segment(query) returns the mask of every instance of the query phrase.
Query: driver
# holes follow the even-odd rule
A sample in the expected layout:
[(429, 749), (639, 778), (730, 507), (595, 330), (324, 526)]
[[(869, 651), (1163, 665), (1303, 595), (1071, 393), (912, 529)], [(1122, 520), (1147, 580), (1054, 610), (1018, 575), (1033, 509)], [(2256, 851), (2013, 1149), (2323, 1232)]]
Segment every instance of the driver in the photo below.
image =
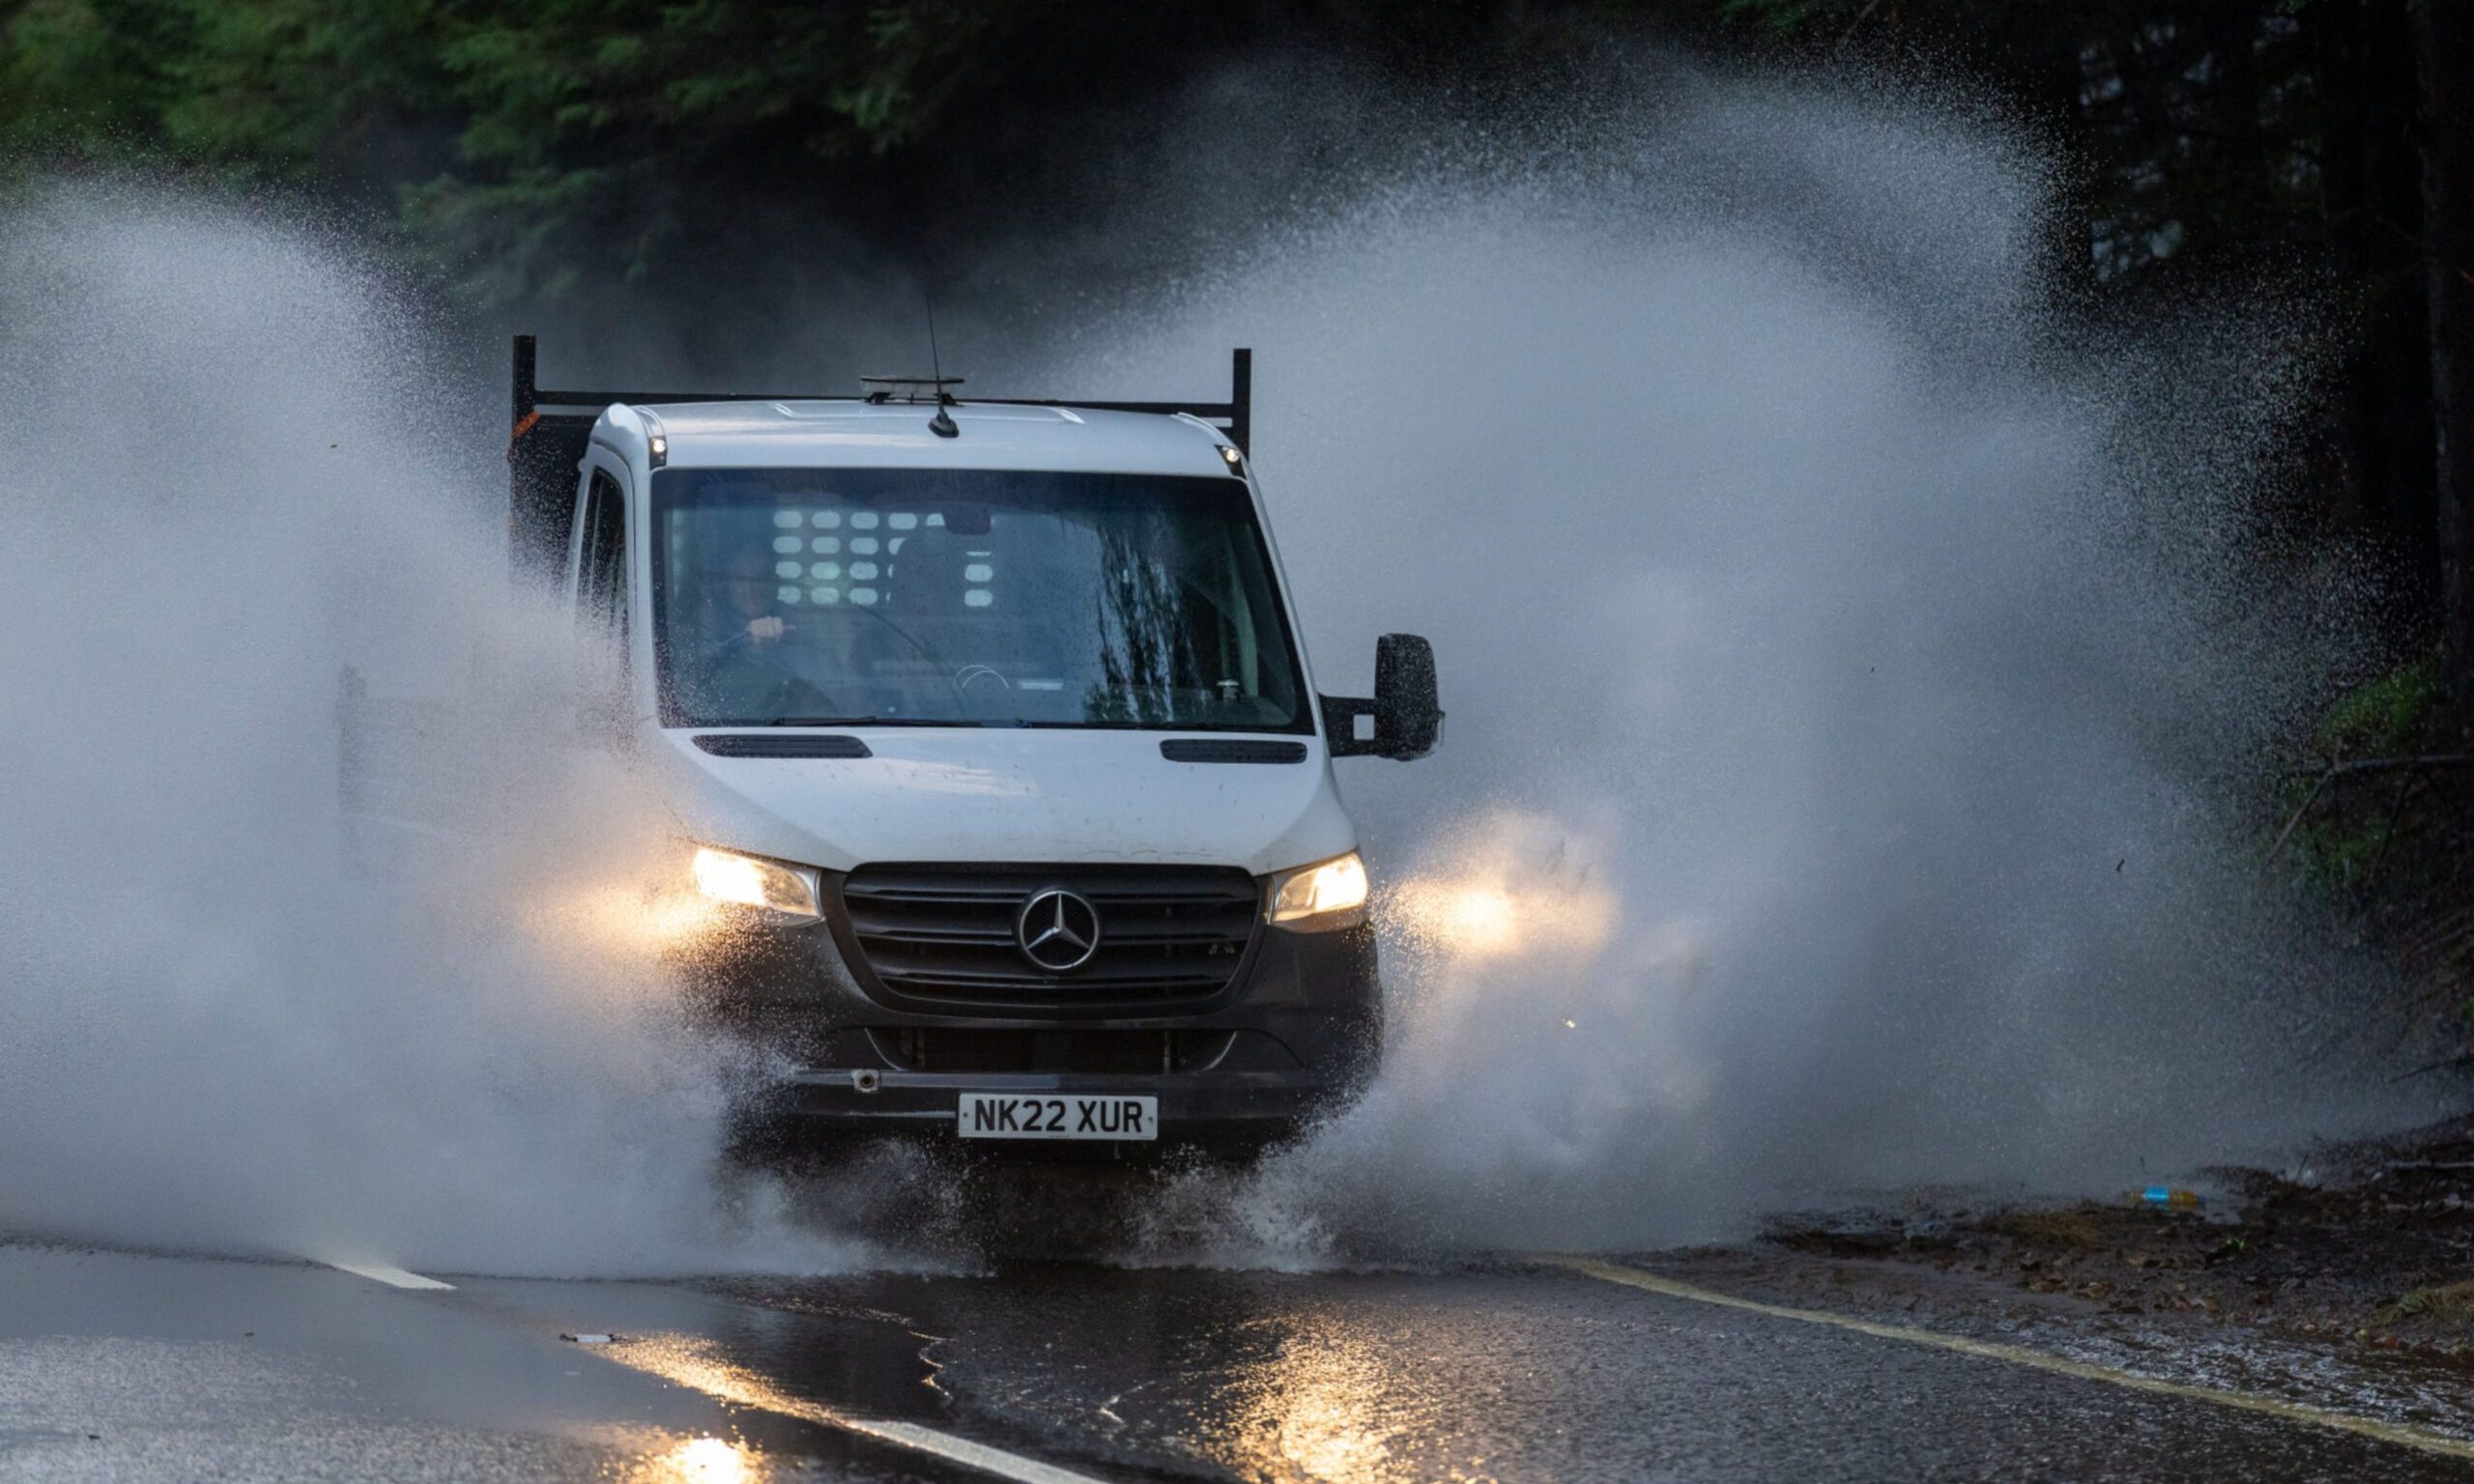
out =
[(778, 641), (789, 627), (779, 610), (778, 585), (769, 552), (739, 546), (726, 559), (716, 619), (705, 627), (715, 651), (744, 640), (755, 644)]
[(723, 559), (717, 581), (708, 585), (700, 631), (705, 639), (696, 657), (696, 688), (713, 708), (732, 714), (761, 703), (760, 699), (781, 685), (784, 678), (779, 660), (762, 652), (775, 646), (791, 627), (785, 617), (771, 554), (760, 546), (734, 546)]

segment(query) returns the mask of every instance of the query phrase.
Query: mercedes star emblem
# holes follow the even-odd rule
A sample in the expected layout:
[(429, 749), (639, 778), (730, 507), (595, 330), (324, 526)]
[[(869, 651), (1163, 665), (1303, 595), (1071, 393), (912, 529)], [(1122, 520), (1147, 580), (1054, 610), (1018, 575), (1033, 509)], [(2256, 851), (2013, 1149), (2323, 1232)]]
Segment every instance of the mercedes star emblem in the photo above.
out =
[(1035, 893), (1024, 902), (1017, 921), (1017, 940), (1024, 956), (1035, 966), (1052, 973), (1068, 972), (1083, 966), (1096, 953), (1101, 936), (1097, 911), (1086, 899), (1067, 889), (1052, 887)]

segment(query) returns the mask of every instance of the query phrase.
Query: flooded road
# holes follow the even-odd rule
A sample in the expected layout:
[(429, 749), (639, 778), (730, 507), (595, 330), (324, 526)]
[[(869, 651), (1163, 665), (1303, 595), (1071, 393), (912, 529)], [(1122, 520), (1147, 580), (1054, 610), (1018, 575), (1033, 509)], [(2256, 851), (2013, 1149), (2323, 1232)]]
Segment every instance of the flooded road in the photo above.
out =
[(1365, 1480), (1999, 1476), (2421, 1479), (2474, 1473), (2474, 1452), (2434, 1433), (2374, 1420), (2345, 1423), (2344, 1388), (2333, 1381), (2316, 1421), (2289, 1403), (2150, 1384), (2052, 1355), (1783, 1306), (1756, 1308), (1656, 1275), (1657, 1259), (1567, 1267), (1526, 1262), (1428, 1271), (1285, 1273), (1039, 1265), (978, 1273), (665, 1284), (470, 1278), (16, 1244), (0, 1246), (0, 1477), (886, 1478)]

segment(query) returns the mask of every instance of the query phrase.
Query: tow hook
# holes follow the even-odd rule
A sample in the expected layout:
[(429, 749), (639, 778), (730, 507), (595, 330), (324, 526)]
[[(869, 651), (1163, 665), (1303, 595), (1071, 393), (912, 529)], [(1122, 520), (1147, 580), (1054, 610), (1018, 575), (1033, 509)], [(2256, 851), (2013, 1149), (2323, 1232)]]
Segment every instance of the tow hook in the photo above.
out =
[(854, 1090), (861, 1094), (874, 1094), (878, 1092), (880, 1083), (878, 1070), (862, 1069), (851, 1071), (851, 1083)]

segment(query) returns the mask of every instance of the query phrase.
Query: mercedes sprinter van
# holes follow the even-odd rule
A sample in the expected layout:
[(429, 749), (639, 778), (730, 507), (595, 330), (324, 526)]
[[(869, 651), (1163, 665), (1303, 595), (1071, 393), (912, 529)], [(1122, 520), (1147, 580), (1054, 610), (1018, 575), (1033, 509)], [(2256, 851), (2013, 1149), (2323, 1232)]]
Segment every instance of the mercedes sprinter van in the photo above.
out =
[(1343, 1100), (1372, 1073), (1382, 1009), (1368, 876), (1332, 765), (1341, 756), (1424, 756), (1441, 730), (1431, 649), (1412, 635), (1381, 638), (1371, 699), (1319, 695), (1249, 456), (1251, 356), (1237, 351), (1226, 403), (1065, 403), (962, 399), (949, 379), (881, 380), (849, 397), (542, 390), (527, 336), (516, 342), (511, 533), (518, 556), (624, 652), (618, 726), (679, 823), (681, 880), (714, 919), (687, 969), (702, 1003), (790, 1069), (764, 1100), (770, 1127), (828, 1136), (906, 1128), (940, 1139), (1261, 1146)]

